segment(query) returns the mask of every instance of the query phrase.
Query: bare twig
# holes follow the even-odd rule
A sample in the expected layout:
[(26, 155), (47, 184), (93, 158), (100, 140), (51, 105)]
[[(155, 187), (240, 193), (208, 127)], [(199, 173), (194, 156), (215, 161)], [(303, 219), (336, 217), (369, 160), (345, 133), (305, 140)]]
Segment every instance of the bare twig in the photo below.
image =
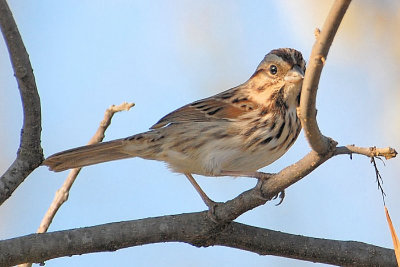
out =
[(377, 185), (379, 190), (381, 191), (382, 198), (384, 206), (385, 206), (385, 198), (386, 194), (385, 193), (382, 184), (383, 186), (383, 180), (381, 175), (376, 164), (375, 157), (371, 157), (371, 163), (373, 164), (375, 172)]
[(385, 157), (386, 160), (393, 158), (398, 154), (396, 150), (392, 148), (389, 147), (385, 148), (381, 148), (371, 147), (367, 148), (361, 147), (357, 147), (353, 145), (347, 145), (349, 146), (337, 147), (335, 151), (335, 155), (344, 154), (357, 154), (364, 155), (368, 157)]
[[(55, 197), (48, 210), (44, 216), (38, 229), (36, 233), (42, 233), (46, 232), (60, 206), (68, 199), (70, 189), (74, 182), (81, 169), (82, 168), (75, 168), (70, 171), (63, 185), (57, 191)], [(117, 106), (113, 105), (108, 108), (105, 113), (104, 117), (99, 126), (96, 132), (87, 144), (89, 145), (101, 142), (103, 140), (105, 131), (110, 124), (112, 118), (115, 113), (125, 110), (128, 110), (135, 105), (134, 104), (125, 102)]]
[[(52, 202), (49, 208), (43, 218), (37, 231), (37, 233), (46, 233), (55, 215), (63, 203), (67, 201), (69, 194), (69, 192), (81, 169), (82, 168), (75, 168), (70, 171), (67, 177), (62, 186), (58, 189)], [(89, 145), (101, 142), (103, 140), (105, 131), (111, 123), (111, 119), (115, 113), (125, 110), (128, 110), (135, 105), (134, 104), (125, 102), (117, 106), (113, 105), (109, 107), (106, 111), (103, 119), (100, 123), (99, 127), (94, 135), (87, 144)], [(27, 267), (33, 265), (30, 263), (26, 263), (18, 266), (22, 267)]]
[(105, 113), (103, 119), (100, 123), (99, 127), (93, 137), (92, 137), (88, 143), (88, 145), (98, 143), (102, 141), (104, 137), (104, 134), (109, 125), (111, 124), (111, 120), (113, 116), (116, 112), (125, 111), (127, 111), (134, 106), (134, 103), (129, 103), (125, 102), (119, 105), (113, 105), (108, 108)]
[(357, 154), (364, 155), (371, 158), (371, 163), (373, 164), (375, 172), (377, 185), (379, 190), (381, 191), (383, 202), (385, 205), (385, 197), (386, 195), (384, 191), (382, 186), (383, 180), (379, 171), (376, 164), (375, 158), (381, 159), (383, 161), (381, 157), (385, 157), (386, 160), (393, 158), (398, 154), (396, 150), (390, 147), (384, 148), (368, 147), (370, 148), (357, 147), (353, 145), (347, 145), (349, 146), (337, 147), (335, 153), (336, 155), (343, 154)]
[(41, 134), (41, 114), (40, 99), (38, 94), (30, 60), (11, 12), (5, 0), (0, 0), (0, 27), (9, 52), (10, 58), (14, 71), (22, 101), (24, 118), (21, 132), (20, 145), (17, 153), (17, 157), (5, 173), (0, 177), (0, 205), (11, 196), (14, 191), (35, 168), (38, 167), (43, 160), (43, 155), (40, 138)]
[(301, 120), (305, 135), (312, 149), (318, 153), (321, 154), (327, 153), (330, 145), (329, 139), (321, 134), (316, 119), (316, 96), (321, 73), (329, 51), (332, 42), (351, 0), (337, 0), (334, 3), (326, 19), (321, 31), (316, 34), (316, 40), (312, 50), (304, 80), (302, 88), (301, 101), (299, 112), (299, 116)]

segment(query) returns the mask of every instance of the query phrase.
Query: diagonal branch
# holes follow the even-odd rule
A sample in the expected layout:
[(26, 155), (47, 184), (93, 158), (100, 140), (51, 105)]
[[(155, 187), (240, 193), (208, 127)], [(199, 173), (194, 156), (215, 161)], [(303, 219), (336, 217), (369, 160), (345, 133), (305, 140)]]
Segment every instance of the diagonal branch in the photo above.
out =
[[(49, 208), (43, 218), (37, 231), (37, 233), (43, 233), (47, 231), (56, 213), (63, 203), (67, 201), (69, 194), (69, 192), (79, 173), (82, 168), (75, 168), (70, 171), (67, 177), (62, 186), (58, 189), (54, 198)], [(104, 117), (99, 126), (96, 132), (93, 136), (88, 143), (88, 145), (98, 143), (102, 141), (105, 136), (105, 132), (108, 127), (111, 123), (111, 119), (115, 113), (125, 110), (128, 110), (135, 105), (134, 104), (125, 102), (117, 106), (113, 105), (106, 110)]]
[(321, 155), (314, 151), (310, 152), (299, 161), (287, 167), (275, 174), (268, 174), (268, 179), (259, 181), (256, 187), (244, 192), (235, 198), (224, 203), (219, 203), (214, 209), (214, 216), (220, 223), (227, 223), (235, 219), (245, 212), (259, 206), (264, 204), (282, 191), (306, 176), (327, 160), (337, 155), (347, 155), (358, 154), (370, 157), (374, 157), (378, 154), (387, 158), (395, 157), (398, 153), (392, 148), (378, 148), (374, 147), (368, 148), (357, 147), (353, 145), (344, 147), (335, 147), (336, 143), (334, 141), (328, 151), (331, 151), (327, 154)]
[[(48, 229), (60, 207), (68, 200), (70, 190), (72, 186), (80, 172), (82, 168), (75, 168), (70, 171), (66, 179), (61, 187), (57, 190), (54, 198), (43, 218), (37, 231), (37, 233), (45, 233)], [(128, 110), (135, 105), (134, 104), (125, 102), (117, 106), (113, 105), (106, 109), (103, 119), (100, 124), (96, 132), (92, 137), (88, 143), (88, 145), (98, 143), (102, 141), (105, 136), (105, 132), (110, 124), (113, 117), (115, 113), (125, 110)], [(19, 267), (28, 267), (32, 266), (32, 262), (19, 265)]]
[(301, 120), (305, 135), (312, 149), (318, 153), (321, 154), (327, 153), (330, 145), (329, 139), (321, 134), (316, 119), (316, 97), (320, 78), (322, 70), (335, 35), (344, 16), (351, 1), (352, 0), (337, 0), (334, 3), (326, 19), (321, 32), (316, 35), (316, 40), (312, 50), (304, 80), (302, 88), (300, 108), (299, 109), (299, 116)]
[(315, 115), (316, 114), (315, 105), (317, 88), (324, 61), (326, 57), (335, 34), (346, 11), (351, 0), (337, 0), (331, 9), (325, 22), (322, 33), (318, 34), (317, 41), (312, 52), (310, 62), (303, 85), (299, 113), (306, 136), (313, 149), (310, 153), (296, 163), (284, 169), (277, 174), (267, 175), (268, 179), (260, 180), (257, 187), (243, 193), (236, 198), (223, 204), (223, 208), (217, 207), (214, 209), (215, 217), (224, 222), (228, 222), (235, 219), (243, 213), (258, 206), (263, 204), (281, 192), (286, 188), (303, 178), (324, 162), (335, 155), (358, 153), (362, 150), (367, 154), (373, 151), (366, 149), (361, 149), (355, 150), (348, 146), (346, 151), (344, 148), (336, 149), (337, 142), (329, 138), (324, 137), (319, 130)]
[(20, 146), (17, 153), (17, 157), (5, 173), (0, 177), (0, 205), (11, 196), (13, 192), (36, 167), (38, 167), (43, 160), (43, 155), (40, 138), (41, 134), (41, 114), (40, 99), (37, 90), (34, 76), (31, 64), (26, 50), (11, 12), (5, 0), (0, 0), (0, 27), (8, 49), (15, 76), (16, 77), (22, 101), (24, 118), (23, 125), (21, 132)]
[(364, 266), (396, 266), (395, 254), (393, 250), (375, 246), (359, 242), (331, 240), (307, 237), (274, 231), (255, 227), (233, 222), (227, 225), (217, 226), (208, 219), (207, 212), (193, 213), (167, 216), (130, 221), (113, 223), (90, 227), (40, 234), (33, 234), (8, 240), (0, 241), (0, 266), (14, 265), (26, 261), (39, 262), (58, 257), (105, 251), (114, 251), (122, 248), (162, 242), (183, 242), (198, 246), (211, 246), (218, 245), (246, 250), (263, 255), (272, 255), (288, 257), (302, 260), (339, 265)]

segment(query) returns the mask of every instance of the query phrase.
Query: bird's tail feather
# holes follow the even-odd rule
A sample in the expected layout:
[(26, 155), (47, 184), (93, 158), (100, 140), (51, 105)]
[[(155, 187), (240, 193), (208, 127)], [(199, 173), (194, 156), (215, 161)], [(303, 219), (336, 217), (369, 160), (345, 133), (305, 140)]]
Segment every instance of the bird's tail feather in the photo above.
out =
[(84, 146), (72, 149), (57, 153), (47, 158), (42, 164), (48, 166), (52, 170), (57, 172), (66, 170), (68, 169), (82, 167), (99, 163), (128, 158), (136, 156), (132, 154), (123, 149), (126, 142), (126, 140), (122, 139), (112, 141)]

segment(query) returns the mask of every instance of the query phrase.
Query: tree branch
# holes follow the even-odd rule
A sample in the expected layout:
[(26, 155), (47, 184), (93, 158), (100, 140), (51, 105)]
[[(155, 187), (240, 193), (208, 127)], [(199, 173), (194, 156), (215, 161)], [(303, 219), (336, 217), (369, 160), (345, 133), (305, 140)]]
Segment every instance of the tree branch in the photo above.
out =
[[(42, 233), (46, 232), (57, 212), (63, 203), (67, 201), (69, 194), (69, 192), (79, 173), (82, 168), (75, 168), (70, 171), (67, 177), (62, 186), (58, 189), (54, 198), (49, 208), (43, 218), (37, 231), (37, 233)], [(111, 119), (115, 113), (125, 110), (129, 110), (135, 104), (131, 103), (123, 103), (117, 106), (113, 105), (106, 110), (104, 117), (99, 126), (96, 132), (87, 144), (89, 145), (101, 142), (104, 139), (106, 130), (111, 123)]]
[(313, 150), (302, 159), (296, 163), (284, 169), (277, 174), (267, 175), (267, 179), (259, 181), (257, 187), (243, 193), (236, 198), (225, 203), (223, 209), (218, 206), (214, 209), (215, 217), (222, 221), (227, 222), (234, 220), (241, 214), (253, 208), (263, 204), (281, 192), (286, 188), (303, 178), (324, 162), (336, 154), (349, 154), (356, 153), (360, 150), (351, 150), (348, 146), (346, 150), (336, 148), (337, 142), (332, 139), (324, 137), (319, 130), (315, 115), (316, 114), (315, 105), (317, 88), (324, 61), (326, 57), (335, 34), (346, 11), (350, 3), (350, 0), (337, 0), (331, 9), (325, 22), (322, 33), (318, 34), (317, 40), (313, 48), (310, 60), (312, 64), (308, 68), (303, 85), (299, 113), (308, 140)]
[(344, 241), (316, 238), (290, 234), (241, 224), (235, 222), (230, 225), (215, 238), (215, 244), (240, 249), (257, 253), (261, 255), (272, 255), (308, 261), (344, 266), (396, 266), (396, 261), (393, 250), (355, 241)]
[(335, 155), (346, 154), (352, 155), (353, 154), (357, 154), (364, 155), (368, 157), (385, 157), (386, 160), (393, 158), (398, 154), (396, 150), (390, 147), (384, 148), (368, 147), (370, 148), (357, 147), (353, 145), (347, 145), (349, 146), (337, 147), (335, 151)]
[(302, 88), (300, 107), (298, 111), (305, 135), (312, 149), (318, 153), (321, 154), (327, 153), (330, 145), (329, 139), (321, 134), (316, 119), (316, 96), (319, 82), (322, 70), (335, 35), (344, 16), (351, 1), (352, 0), (337, 0), (334, 3), (326, 19), (321, 32), (318, 31), (308, 64)]
[[(54, 198), (43, 218), (37, 231), (37, 233), (45, 233), (48, 229), (60, 207), (68, 200), (69, 193), (72, 186), (80, 172), (81, 168), (74, 168), (69, 172), (67, 177), (62, 186), (57, 190)], [(105, 132), (111, 123), (114, 114), (124, 110), (128, 110), (135, 105), (134, 104), (125, 102), (117, 106), (113, 105), (106, 109), (103, 119), (100, 124), (96, 132), (92, 137), (88, 143), (88, 145), (99, 143), (103, 140), (105, 136)], [(28, 267), (32, 266), (32, 263), (25, 263), (18, 266), (21, 267)]]
[(350, 155), (355, 154), (359, 154), (371, 157), (378, 155), (384, 156), (388, 159), (396, 156), (397, 154), (396, 150), (392, 148), (375, 148), (377, 147), (367, 148), (357, 147), (353, 145), (344, 147), (336, 147), (336, 142), (330, 139), (329, 153), (322, 155), (314, 151), (309, 153), (299, 161), (285, 168), (278, 173), (274, 174), (268, 174), (268, 179), (259, 181), (256, 187), (242, 193), (235, 198), (224, 203), (219, 203), (214, 209), (213, 218), (222, 223), (227, 223), (235, 219), (245, 212), (263, 204), (270, 200), (275, 196), (313, 171), (324, 162), (336, 155), (342, 155), (346, 154)]
[[(57, 190), (53, 200), (50, 205), (42, 219), (42, 220), (36, 233), (45, 233), (48, 229), (60, 207), (68, 200), (69, 192), (71, 188), (79, 174), (82, 168), (75, 168), (70, 171), (62, 186)], [(96, 144), (100, 142), (104, 139), (105, 133), (108, 127), (111, 123), (111, 120), (116, 112), (119, 112), (124, 110), (128, 110), (136, 104), (131, 103), (127, 103), (125, 102), (118, 106), (112, 105), (111, 107), (107, 108), (103, 118), (96, 132), (92, 137), (88, 143), (88, 145)], [(21, 267), (28, 267), (32, 266), (32, 263), (25, 263), (17, 266)]]
[[(260, 181), (254, 188), (244, 192), (235, 198), (224, 203), (218, 203), (210, 219), (210, 211), (145, 219), (133, 221), (114, 223), (97, 226), (43, 234), (35, 234), (7, 240), (0, 241), (0, 267), (3, 263), (12, 265), (24, 262), (39, 262), (58, 257), (103, 251), (111, 251), (127, 247), (160, 242), (170, 242), (177, 241), (184, 242), (199, 246), (221, 245), (243, 249), (264, 255), (273, 255), (338, 265), (373, 266), (372, 262), (386, 262), (385, 266), (395, 266), (394, 251), (357, 242), (325, 240), (286, 234), (244, 225), (239, 228), (231, 228), (240, 225), (232, 221), (245, 212), (265, 203), (278, 193), (307, 175), (328, 159), (336, 155), (358, 153), (370, 157), (377, 154), (394, 156), (398, 153), (393, 148), (363, 148), (352, 146), (333, 148), (329, 154), (321, 155), (313, 151), (306, 155), (303, 159), (275, 174), (270, 174), (268, 180)], [(261, 236), (271, 236), (263, 243)], [(242, 232), (251, 233), (256, 235), (244, 235)], [(273, 233), (275, 238), (271, 237)]]
[(40, 99), (38, 94), (31, 64), (26, 50), (11, 12), (5, 0), (0, 0), (0, 27), (10, 55), (10, 59), (14, 70), (14, 74), (17, 80), (19, 91), (22, 99), (24, 119), (21, 134), (20, 145), (17, 153), (17, 157), (5, 173), (0, 177), (0, 205), (11, 196), (13, 192), (36, 167), (38, 167), (43, 160), (43, 154), (40, 141), (41, 131), (41, 114)]
[(104, 251), (113, 251), (128, 247), (161, 242), (185, 242), (199, 247), (218, 245), (246, 250), (263, 255), (275, 255), (310, 261), (339, 265), (366, 266), (397, 266), (393, 250), (379, 247), (359, 242), (340, 241), (306, 237), (253, 227), (233, 222), (226, 225), (216, 225), (209, 220), (206, 212), (193, 213), (150, 218), (132, 221), (112, 223), (97, 226), (40, 234), (34, 234), (8, 240), (0, 241), (0, 266), (13, 265), (27, 261), (34, 262), (42, 262), (52, 258)]
[(287, 187), (301, 179), (311, 172), (328, 159), (336, 155), (357, 153), (369, 156), (382, 155), (390, 158), (396, 156), (397, 152), (389, 148), (386, 152), (382, 149), (359, 148), (351, 146), (337, 148), (334, 140), (325, 137), (320, 133), (315, 116), (315, 101), (319, 77), (330, 46), (337, 29), (350, 1), (336, 1), (314, 46), (304, 84), (299, 112), (306, 135), (313, 150), (299, 161), (276, 174), (268, 174), (268, 179), (260, 180), (256, 187), (241, 194), (237, 197), (225, 203), (218, 203), (210, 217), (212, 211), (144, 219), (135, 221), (114, 223), (92, 227), (42, 234), (35, 234), (3, 241), (0, 241), (0, 265), (10, 265), (26, 262), (39, 262), (58, 257), (103, 251), (110, 251), (131, 246), (161, 242), (184, 242), (199, 246), (222, 245), (252, 251), (263, 255), (267, 254), (340, 265), (349, 265), (368, 266), (375, 262), (387, 266), (395, 266), (394, 252), (391, 250), (356, 242), (347, 242), (310, 238), (286, 234), (239, 224), (232, 221), (245, 212), (265, 203)]

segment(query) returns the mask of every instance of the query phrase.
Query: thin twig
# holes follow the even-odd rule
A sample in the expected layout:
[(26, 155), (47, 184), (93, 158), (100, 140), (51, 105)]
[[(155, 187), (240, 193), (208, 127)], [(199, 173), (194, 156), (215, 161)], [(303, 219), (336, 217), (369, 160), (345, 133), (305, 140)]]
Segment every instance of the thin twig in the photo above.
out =
[(364, 155), (368, 157), (385, 157), (386, 160), (393, 158), (398, 154), (396, 150), (390, 147), (385, 148), (367, 147), (358, 147), (354, 145), (349, 145), (345, 146), (337, 147), (334, 153), (335, 155), (346, 154), (357, 154)]
[(385, 202), (385, 197), (386, 195), (383, 189), (383, 180), (381, 175), (377, 167), (376, 160), (375, 162), (375, 157), (371, 157), (371, 163), (373, 164), (376, 176), (376, 180), (378, 188), (381, 192), (383, 202), (384, 206), (386, 205)]
[[(80, 171), (83, 168), (75, 168), (70, 171), (66, 179), (61, 187), (57, 190), (54, 198), (50, 206), (44, 216), (36, 233), (46, 233), (52, 221), (62, 204), (68, 200), (69, 192)], [(113, 105), (106, 110), (104, 117), (99, 126), (96, 132), (87, 144), (89, 145), (101, 142), (105, 136), (104, 134), (106, 130), (111, 123), (112, 118), (115, 113), (126, 110), (127, 111), (135, 105), (132, 103), (127, 103), (125, 102), (117, 106)], [(32, 263), (25, 263), (18, 266), (22, 267), (27, 267), (32, 266)]]
[(397, 151), (390, 147), (384, 148), (368, 147), (370, 148), (358, 147), (354, 145), (347, 145), (349, 146), (337, 147), (334, 155), (345, 154), (358, 154), (366, 156), (371, 158), (371, 162), (374, 167), (378, 188), (381, 192), (384, 205), (385, 205), (385, 197), (386, 195), (383, 189), (383, 180), (381, 175), (377, 167), (375, 159), (377, 158), (381, 160), (385, 164), (381, 157), (385, 157), (386, 161), (397, 156)]
[[(49, 208), (44, 216), (38, 229), (36, 233), (42, 233), (46, 232), (54, 217), (56, 213), (61, 206), (68, 198), (70, 190), (75, 180), (81, 169), (82, 168), (75, 168), (70, 171), (66, 179), (61, 187), (57, 191), (54, 199)], [(104, 117), (99, 126), (96, 132), (87, 144), (89, 145), (101, 142), (105, 136), (104, 134), (106, 130), (110, 124), (113, 115), (117, 112), (128, 110), (135, 105), (132, 103), (127, 103), (125, 102), (117, 106), (113, 105), (106, 110)]]
[[(48, 210), (43, 218), (39, 227), (36, 233), (42, 233), (46, 232), (60, 206), (68, 199), (69, 192), (77, 176), (82, 168), (75, 168), (70, 171), (63, 185), (57, 191), (55, 197)], [(98, 143), (102, 141), (105, 135), (104, 134), (106, 130), (110, 124), (112, 118), (115, 113), (125, 110), (128, 110), (135, 105), (134, 104), (125, 102), (117, 106), (113, 105), (106, 110), (104, 117), (99, 126), (96, 132), (93, 136), (88, 143), (88, 145)]]

